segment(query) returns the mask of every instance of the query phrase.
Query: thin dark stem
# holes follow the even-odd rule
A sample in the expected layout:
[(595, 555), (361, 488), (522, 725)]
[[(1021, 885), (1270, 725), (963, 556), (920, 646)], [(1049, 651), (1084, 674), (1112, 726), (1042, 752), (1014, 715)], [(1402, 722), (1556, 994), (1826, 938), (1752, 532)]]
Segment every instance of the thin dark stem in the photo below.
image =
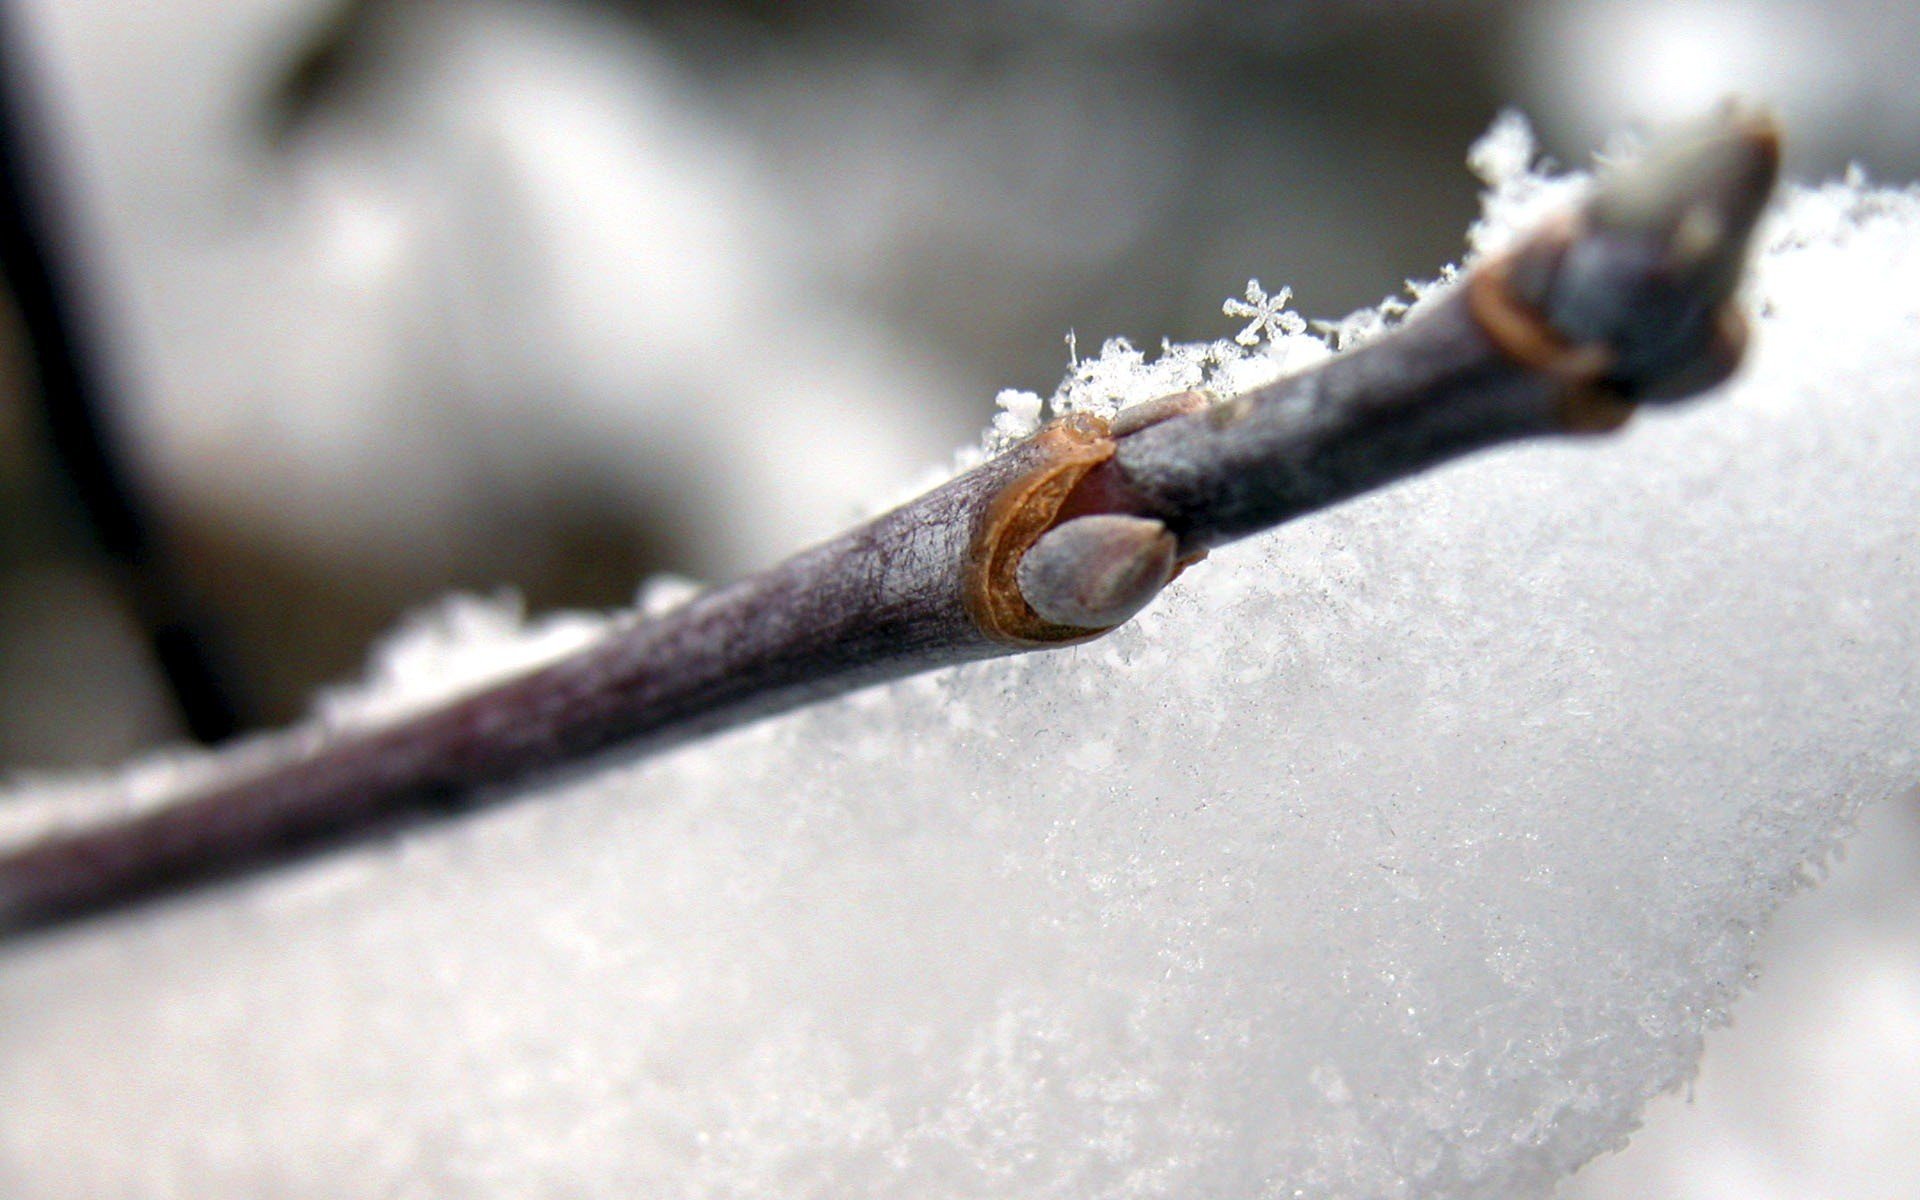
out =
[(1777, 155), (1770, 126), (1733, 113), (1704, 138), (1706, 157), (1660, 158), (1601, 189), (1583, 210), (1541, 232), (1406, 326), (1319, 368), (1218, 405), (1175, 397), (1146, 417), (1067, 420), (893, 512), (759, 575), (656, 619), (632, 618), (577, 655), (381, 730), (342, 737), (299, 757), (132, 818), (47, 839), (0, 858), (0, 930), (38, 928), (465, 805), (481, 791), (608, 748), (653, 749), (856, 688), (931, 668), (1095, 638), (1141, 607), (1171, 575), (1211, 547), (1390, 482), (1474, 449), (1528, 436), (1615, 428), (1638, 400), (1696, 391), (1730, 371), (1740, 343), (1728, 298)]
[(56, 187), (47, 168), (52, 159), (24, 66), (27, 48), (17, 29), (21, 16), (0, 4), (0, 268), (17, 304), (36, 382), (47, 440), (59, 471), (77, 501), (93, 544), (114, 569), (114, 580), (143, 631), (188, 733), (202, 743), (217, 743), (238, 732), (244, 722), (232, 671), (222, 658), (210, 622), (175, 571), (107, 429), (108, 398), (113, 390), (100, 356), (89, 351), (89, 329), (77, 296), (69, 239), (63, 238)]

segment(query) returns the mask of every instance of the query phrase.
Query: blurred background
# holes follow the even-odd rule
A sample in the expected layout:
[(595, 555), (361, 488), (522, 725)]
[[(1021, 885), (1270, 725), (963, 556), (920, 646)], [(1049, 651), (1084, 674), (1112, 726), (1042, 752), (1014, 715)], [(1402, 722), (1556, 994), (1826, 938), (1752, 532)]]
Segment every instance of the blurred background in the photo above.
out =
[[(1204, 4), (1170, 0), (576, 0), (19, 0), (0, 11), (5, 70), (0, 155), (7, 278), (0, 335), (0, 770), (103, 764), (191, 735), (207, 740), (296, 718), (316, 688), (353, 676), (368, 644), (406, 611), (452, 589), (519, 591), (531, 609), (624, 606), (651, 572), (722, 581), (768, 563), (911, 487), (987, 424), (999, 388), (1052, 392), (1076, 344), (1213, 337), (1232, 331), (1218, 306), (1256, 276), (1311, 316), (1339, 317), (1456, 258), (1476, 203), (1465, 150), (1505, 106), (1527, 113), (1552, 156), (1578, 164), (1622, 126), (1692, 114), (1729, 90), (1769, 99), (1786, 117), (1791, 177), (1826, 177), (1857, 161), (1876, 179), (1920, 177), (1920, 5), (1746, 0)], [(1913, 1062), (1898, 1096), (1920, 1103), (1920, 974), (1909, 936), (1882, 941), (1895, 999), (1881, 1014)], [(1914, 848), (1912, 803), (1879, 840)], [(1877, 912), (1915, 898), (1911, 887), (1873, 892)], [(1673, 1194), (1764, 1196), (1747, 1182)]]
[(294, 719), (318, 686), (353, 676), (368, 644), (406, 611), (452, 589), (517, 589), (532, 608), (621, 606), (653, 571), (724, 581), (841, 527), (976, 437), (1001, 387), (1051, 392), (1076, 341), (1196, 339), (1229, 332), (1218, 305), (1256, 275), (1311, 316), (1339, 317), (1456, 258), (1476, 201), (1464, 151), (1503, 106), (1524, 110), (1562, 161), (1578, 162), (1623, 125), (1693, 112), (1732, 89), (1771, 98), (1788, 117), (1793, 173), (1825, 176), (1856, 160), (1882, 178), (1920, 175), (1920, 97), (1905, 84), (1920, 38), (1913, 6), (1680, 0), (1199, 4), (1165, 0), (994, 0), (978, 3), (727, 0), (22, 0), (5, 17), (11, 226), (45, 261), (0, 320), (0, 763), (31, 768), (119, 760), (147, 745)]

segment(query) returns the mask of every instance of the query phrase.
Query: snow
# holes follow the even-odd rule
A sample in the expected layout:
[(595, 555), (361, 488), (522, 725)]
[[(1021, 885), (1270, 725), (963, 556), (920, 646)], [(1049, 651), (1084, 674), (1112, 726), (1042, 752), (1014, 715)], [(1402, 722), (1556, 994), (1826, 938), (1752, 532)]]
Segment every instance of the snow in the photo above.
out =
[[(1918, 511), (1920, 196), (1853, 183), (1794, 193), (1763, 234), (1752, 364), (1718, 399), (1643, 418), (1621, 436), (1494, 452), (1216, 553), (1128, 626), (1091, 645), (940, 673), (846, 698), (646, 762), (613, 761), (551, 779), (498, 809), (266, 877), (0, 950), (0, 1193), (21, 1197), (308, 1195), (1535, 1197), (1631, 1132), (1648, 1097), (1690, 1078), (1703, 1040), (1750, 982), (1761, 928), (1870, 803), (1920, 778), (1920, 567), (1909, 515)], [(1103, 410), (1193, 385), (1227, 391), (1328, 353), (1318, 338), (1286, 331), (1251, 349), (1227, 339), (1148, 356), (1120, 342), (1076, 365), (1051, 407)], [(364, 704), (451, 670), (508, 669), (583, 634), (575, 622), (520, 635), (506, 615), (469, 606), (388, 651)], [(1482, 243), (1545, 189), (1507, 150)], [(174, 761), (96, 785), (108, 803), (215, 764)], [(1342, 326), (1344, 343), (1383, 323), (1378, 315)], [(1002, 400), (1003, 417), (1031, 419), (1030, 399)]]
[(1762, 986), (1738, 1006), (1733, 1026), (1710, 1033), (1700, 1075), (1681, 1095), (1658, 1098), (1649, 1108), (1647, 1124), (1623, 1153), (1595, 1160), (1560, 1193), (1560, 1200), (1660, 1197), (1664, 1200), (1797, 1200), (1815, 1195), (1833, 1200), (1877, 1200), (1911, 1195), (1920, 1173), (1920, 1144), (1914, 1139), (1912, 1114), (1920, 1111), (1920, 887), (1915, 886), (1914, 864), (1920, 860), (1920, 793), (1863, 812), (1861, 827), (1818, 890), (1783, 909), (1764, 938)]
[(1003, 389), (994, 399), (999, 410), (985, 438), (986, 447), (992, 452), (996, 452), (1030, 436), (1040, 428), (1043, 401), (1037, 394), (1019, 389)]

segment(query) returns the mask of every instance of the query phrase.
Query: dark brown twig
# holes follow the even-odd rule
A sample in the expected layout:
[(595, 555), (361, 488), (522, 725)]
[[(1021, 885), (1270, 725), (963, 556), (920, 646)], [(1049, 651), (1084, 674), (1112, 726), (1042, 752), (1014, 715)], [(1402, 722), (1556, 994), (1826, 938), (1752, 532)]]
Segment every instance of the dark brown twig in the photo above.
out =
[(1129, 617), (1181, 568), (1213, 547), (1482, 447), (1528, 436), (1614, 429), (1640, 401), (1690, 394), (1726, 377), (1741, 352), (1740, 319), (1729, 304), (1747, 242), (1776, 171), (1777, 138), (1765, 119), (1729, 109), (1711, 125), (1610, 179), (1579, 211), (1551, 224), (1403, 327), (1317, 369), (1217, 405), (1182, 396), (1109, 422), (1072, 417), (907, 505), (761, 574), (655, 619), (632, 618), (577, 655), (378, 731), (342, 737), (301, 757), (111, 825), (53, 837), (0, 859), (0, 930), (39, 927), (264, 863), (467, 801), (478, 791), (611, 747), (660, 747), (876, 682), (965, 661), (1089, 640)]

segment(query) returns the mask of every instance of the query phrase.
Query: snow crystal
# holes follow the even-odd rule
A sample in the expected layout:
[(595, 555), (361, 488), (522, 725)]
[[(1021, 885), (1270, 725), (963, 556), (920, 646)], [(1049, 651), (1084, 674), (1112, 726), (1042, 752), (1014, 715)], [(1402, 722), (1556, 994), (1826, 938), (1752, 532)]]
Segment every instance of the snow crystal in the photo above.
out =
[(1235, 335), (1235, 343), (1250, 348), (1263, 340), (1274, 341), (1284, 335), (1299, 334), (1306, 331), (1307, 323), (1299, 314), (1289, 311), (1287, 305), (1291, 298), (1291, 289), (1284, 288), (1272, 295), (1268, 295), (1257, 279), (1249, 279), (1243, 299), (1228, 299), (1221, 308), (1225, 315), (1251, 319), (1248, 325)]
[[(220, 890), (0, 949), (0, 1188), (7, 1196), (568, 1195), (727, 1197), (1528, 1197), (1623, 1139), (1648, 1096), (1688, 1078), (1701, 1041), (1749, 979), (1756, 932), (1857, 812), (1920, 777), (1920, 569), (1911, 516), (1920, 511), (1919, 196), (1837, 186), (1794, 194), (1765, 234), (1753, 363), (1726, 393), (1604, 439), (1518, 447), (1474, 459), (1213, 554), (1128, 627), (1082, 647), (961, 668), (856, 695), (647, 762), (609, 762), (547, 781), (517, 803)], [(1097, 409), (1275, 367), (1274, 348), (1227, 341), (1145, 355), (1118, 343), (1075, 367), (1052, 407)], [(470, 621), (472, 664), (519, 662), (524, 643)], [(1302, 357), (1327, 351), (1318, 338), (1282, 332)]]

